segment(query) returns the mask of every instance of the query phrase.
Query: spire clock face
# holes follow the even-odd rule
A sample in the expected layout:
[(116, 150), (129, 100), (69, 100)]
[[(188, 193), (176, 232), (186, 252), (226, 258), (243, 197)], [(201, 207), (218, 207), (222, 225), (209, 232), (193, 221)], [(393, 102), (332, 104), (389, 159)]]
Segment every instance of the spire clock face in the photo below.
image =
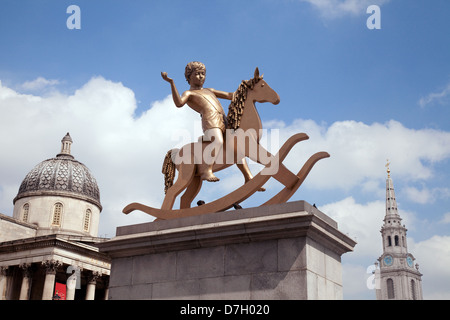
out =
[(384, 264), (387, 266), (388, 266), (392, 265), (393, 261), (393, 257), (390, 255), (386, 255), (383, 260)]
[(409, 267), (413, 267), (413, 258), (412, 260), (411, 256), (408, 256), (406, 259), (407, 263)]

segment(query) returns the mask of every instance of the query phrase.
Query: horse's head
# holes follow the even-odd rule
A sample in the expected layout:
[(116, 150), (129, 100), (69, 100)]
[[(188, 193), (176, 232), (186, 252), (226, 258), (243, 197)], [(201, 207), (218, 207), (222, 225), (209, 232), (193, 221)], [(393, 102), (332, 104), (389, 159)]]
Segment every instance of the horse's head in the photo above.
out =
[[(245, 113), (247, 115), (249, 114), (258, 119), (259, 125), (261, 125), (259, 117), (255, 107), (254, 102), (270, 102), (275, 105), (279, 103), (280, 101), (279, 95), (263, 80), (263, 75), (260, 76), (258, 68), (256, 68), (253, 79), (242, 81), (235, 93), (229, 107), (227, 119), (229, 128), (236, 130), (241, 126), (241, 121), (244, 116), (244, 109), (252, 106), (255, 112)], [(253, 102), (247, 105), (247, 101)]]
[(262, 103), (265, 102), (270, 102), (275, 105), (280, 102), (280, 98), (278, 94), (263, 80), (263, 75), (259, 76), (259, 69), (256, 67), (253, 79), (249, 80), (251, 84), (250, 89), (248, 93), (254, 101)]

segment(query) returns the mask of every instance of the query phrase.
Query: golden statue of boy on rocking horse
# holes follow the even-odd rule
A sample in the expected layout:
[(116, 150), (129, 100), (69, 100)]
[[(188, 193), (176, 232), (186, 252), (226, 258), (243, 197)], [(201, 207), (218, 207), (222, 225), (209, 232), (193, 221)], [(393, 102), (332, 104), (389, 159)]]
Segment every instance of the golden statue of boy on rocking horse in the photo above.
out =
[[(140, 210), (160, 219), (171, 219), (227, 210), (235, 204), (243, 201), (256, 192), (266, 190), (262, 187), (272, 176), (286, 187), (262, 205), (285, 203), (300, 186), (316, 162), (330, 155), (325, 152), (318, 152), (309, 158), (298, 173), (294, 174), (281, 163), (295, 144), (309, 138), (305, 133), (295, 134), (286, 141), (276, 155), (272, 155), (259, 144), (263, 132), (261, 122), (254, 102), (270, 102), (275, 105), (280, 101), (278, 94), (264, 81), (257, 67), (252, 79), (242, 81), (237, 90), (231, 93), (203, 87), (205, 81), (206, 69), (203, 63), (193, 61), (186, 66), (185, 77), (191, 87), (180, 96), (174, 82), (165, 72), (161, 73), (162, 78), (170, 84), (174, 103), (179, 108), (186, 104), (201, 115), (204, 135), (196, 142), (188, 144), (177, 150), (171, 150), (167, 153), (162, 170), (165, 177), (165, 196), (161, 209), (154, 208), (138, 203), (131, 203), (122, 210), (127, 214), (135, 210)], [(245, 179), (244, 185), (219, 199), (191, 209), (191, 203), (200, 190), (203, 181), (215, 182), (220, 180), (213, 173), (233, 165), (237, 165)], [(265, 166), (254, 178), (246, 162), (246, 157)], [(217, 98), (231, 100), (227, 117)], [(180, 200), (180, 209), (172, 209), (175, 199), (184, 189), (185, 191)], [(177, 180), (173, 183), (176, 171), (178, 171)]]

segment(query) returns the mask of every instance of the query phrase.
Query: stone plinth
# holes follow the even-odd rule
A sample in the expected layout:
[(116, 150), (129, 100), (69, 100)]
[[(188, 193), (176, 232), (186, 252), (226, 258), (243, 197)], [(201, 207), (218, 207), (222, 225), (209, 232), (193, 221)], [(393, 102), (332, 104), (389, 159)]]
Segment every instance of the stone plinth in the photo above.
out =
[(116, 237), (99, 245), (101, 251), (109, 254), (112, 259), (109, 293), (109, 299), (342, 299), (342, 278), (341, 255), (352, 250), (356, 243), (338, 230), (336, 222), (306, 202), (298, 201), (279, 205), (273, 205), (208, 214), (200, 216), (126, 226), (117, 228)]

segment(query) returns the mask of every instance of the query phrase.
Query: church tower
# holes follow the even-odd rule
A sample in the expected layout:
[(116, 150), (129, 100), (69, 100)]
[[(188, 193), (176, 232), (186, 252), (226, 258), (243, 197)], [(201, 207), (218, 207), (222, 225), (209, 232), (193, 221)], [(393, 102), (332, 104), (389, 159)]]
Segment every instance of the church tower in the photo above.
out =
[(386, 212), (383, 225), (380, 230), (382, 237), (383, 253), (378, 259), (377, 264), (381, 267), (377, 271), (379, 276), (376, 294), (377, 300), (419, 300), (423, 299), (422, 292), (421, 278), (422, 274), (419, 271), (419, 265), (414, 263), (415, 259), (413, 255), (407, 251), (407, 238), (406, 234), (407, 230), (401, 222), (402, 220), (398, 212), (394, 189), (393, 182), (390, 176), (389, 161), (386, 166), (387, 168), (386, 191)]

